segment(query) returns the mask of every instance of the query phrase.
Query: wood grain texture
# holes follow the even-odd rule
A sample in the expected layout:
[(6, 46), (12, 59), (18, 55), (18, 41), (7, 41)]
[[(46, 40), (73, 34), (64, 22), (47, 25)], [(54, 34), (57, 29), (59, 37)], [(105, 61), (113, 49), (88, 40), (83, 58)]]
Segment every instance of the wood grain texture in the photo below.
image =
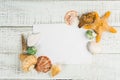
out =
[[(37, 72), (33, 71), (29, 73), (25, 73), (21, 72), (20, 67), (20, 62), (18, 58), (18, 54), (21, 52), (21, 48), (20, 37), (21, 33), (28, 34), (32, 32), (32, 27), (0, 27), (0, 61), (0, 79), (33, 79), (37, 79), (41, 78), (43, 79), (47, 78), (51, 78), (49, 74), (50, 73), (46, 74), (40, 73), (39, 75)], [(119, 69), (120, 63), (119, 65), (120, 58), (120, 54), (110, 53), (112, 54), (106, 53), (100, 53), (98, 54), (93, 56), (93, 64), (85, 65), (64, 65), (62, 68), (62, 72), (57, 76), (54, 78), (69, 78), (76, 79), (91, 80), (108, 80), (108, 79), (112, 80), (116, 78), (116, 80), (119, 79), (120, 71), (119, 73), (120, 67)], [(106, 36), (102, 37), (105, 38), (105, 37)], [(109, 34), (104, 34), (107, 35)], [(107, 39), (106, 37), (106, 39), (105, 42)], [(110, 75), (112, 76), (109, 76)]]
[(120, 10), (119, 12), (120, 7), (119, 3), (120, 3), (119, 1), (51, 1), (31, 0), (24, 0), (26, 1), (20, 0), (1, 0), (0, 3), (0, 25), (3, 26), (24, 26), (22, 25), (27, 26), (36, 24), (47, 23), (64, 23), (64, 16), (67, 11), (71, 10), (75, 10), (79, 12), (80, 14), (84, 12), (93, 11), (97, 11), (101, 14), (99, 15), (103, 15), (103, 13), (109, 10), (113, 13), (112, 14), (110, 20), (109, 19), (110, 24), (114, 25), (118, 25), (120, 21), (120, 17), (118, 17), (120, 14)]
[[(110, 1), (91, 1), (77, 1), (79, 0), (73, 1), (62, 1), (58, 0), (52, 1), (44, 0), (46, 1), (40, 0), (0, 0), (0, 51), (0, 79), (3, 80), (7, 79), (10, 80), (14, 79), (16, 80), (21, 79), (25, 80), (26, 79), (33, 80), (38, 79), (36, 80), (43, 79), (49, 79), (51, 78), (49, 74), (38, 73), (34, 71), (33, 71), (29, 73), (25, 73), (21, 72), (20, 67), (19, 58), (18, 60), (18, 55), (21, 51), (20, 35), (23, 33), (26, 35), (30, 33), (32, 33), (32, 27), (34, 24), (49, 23), (64, 23), (64, 14), (69, 10), (73, 9), (79, 11), (80, 13), (93, 10), (97, 10), (102, 16), (102, 13), (108, 10), (111, 10), (114, 15), (111, 15), (111, 17), (109, 21), (113, 26), (119, 25), (120, 21), (120, 17), (116, 16), (120, 14), (120, 1), (114, 1), (116, 2)], [(63, 65), (62, 68), (62, 72), (57, 76), (54, 78), (69, 78), (83, 80), (120, 80), (120, 62), (120, 48), (119, 50), (120, 44), (120, 36), (119, 31), (120, 33), (120, 29), (118, 26), (117, 28), (118, 32), (115, 36), (110, 33), (105, 33), (101, 42), (104, 48), (103, 48), (102, 52), (93, 56), (93, 62), (92, 64), (84, 65)]]

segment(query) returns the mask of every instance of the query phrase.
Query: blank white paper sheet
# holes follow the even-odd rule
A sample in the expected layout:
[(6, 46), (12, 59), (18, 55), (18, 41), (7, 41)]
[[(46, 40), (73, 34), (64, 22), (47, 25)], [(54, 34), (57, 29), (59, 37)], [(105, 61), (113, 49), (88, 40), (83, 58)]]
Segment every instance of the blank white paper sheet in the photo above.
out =
[(86, 46), (87, 46), (88, 39), (85, 36), (85, 30), (81, 28), (79, 28), (76, 26), (69, 26), (65, 24), (61, 23), (63, 24), (44, 24), (34, 25), (33, 28), (33, 33), (40, 33), (40, 37), (39, 44), (37, 46), (38, 49), (37, 56), (41, 56), (42, 55), (47, 56), (51, 59), (52, 63), (56, 63), (69, 64), (88, 64), (92, 63), (92, 57), (91, 53), (89, 53)]

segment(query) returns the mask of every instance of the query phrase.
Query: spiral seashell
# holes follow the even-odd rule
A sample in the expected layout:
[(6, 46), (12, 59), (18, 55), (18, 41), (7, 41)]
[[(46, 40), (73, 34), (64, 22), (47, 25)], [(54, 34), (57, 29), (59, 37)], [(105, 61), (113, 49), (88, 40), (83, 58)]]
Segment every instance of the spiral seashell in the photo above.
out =
[(40, 56), (39, 58), (38, 56), (36, 67), (35, 67), (38, 72), (42, 72), (46, 73), (47, 72), (51, 69), (52, 65), (51, 60), (46, 56)]
[(25, 72), (26, 72), (30, 71), (31, 67), (34, 68), (34, 66), (37, 62), (37, 60), (36, 56), (32, 55), (22, 54), (20, 54), (20, 58), (22, 66), (22, 70)]

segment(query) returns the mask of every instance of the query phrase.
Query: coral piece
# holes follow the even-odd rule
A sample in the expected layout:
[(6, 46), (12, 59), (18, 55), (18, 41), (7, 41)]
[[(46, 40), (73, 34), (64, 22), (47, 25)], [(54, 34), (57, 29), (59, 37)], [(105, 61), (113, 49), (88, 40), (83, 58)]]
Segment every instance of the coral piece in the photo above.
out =
[(33, 55), (21, 54), (20, 55), (20, 59), (22, 63), (22, 69), (25, 73), (26, 72), (30, 71), (31, 67), (33, 67), (37, 62), (37, 58)]
[(36, 67), (35, 67), (38, 72), (42, 72), (46, 73), (47, 72), (51, 69), (52, 65), (51, 60), (46, 56), (40, 56), (39, 58), (38, 56)]
[(83, 14), (79, 19), (79, 23), (78, 27), (80, 28), (86, 24), (90, 24), (94, 22), (96, 18), (97, 13), (95, 12), (90, 12)]
[(109, 11), (107, 12), (100, 18), (98, 14), (96, 16), (96, 21), (95, 19), (94, 23), (85, 25), (84, 28), (87, 29), (93, 29), (97, 34), (96, 38), (96, 42), (100, 42), (101, 38), (103, 32), (107, 31), (112, 33), (116, 33), (117, 32), (116, 29), (112, 28), (114, 27), (109, 26), (107, 21), (110, 15), (110, 12)]
[(74, 20), (78, 18), (78, 12), (73, 10), (69, 11), (68, 11), (65, 16), (64, 19), (66, 24), (71, 25), (76, 21)]
[(61, 70), (60, 66), (58, 65), (53, 65), (51, 69), (51, 76), (53, 77), (59, 74)]

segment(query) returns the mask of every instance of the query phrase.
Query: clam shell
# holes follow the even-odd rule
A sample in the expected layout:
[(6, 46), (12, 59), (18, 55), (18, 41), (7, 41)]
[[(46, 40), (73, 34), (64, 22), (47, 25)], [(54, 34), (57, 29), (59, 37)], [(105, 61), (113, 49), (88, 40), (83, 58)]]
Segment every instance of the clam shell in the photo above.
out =
[(92, 53), (93, 54), (100, 53), (102, 49), (102, 46), (98, 43), (95, 42), (95, 41), (91, 41), (87, 43), (87, 45), (88, 51)]
[(34, 46), (39, 42), (40, 38), (40, 34), (38, 33), (33, 33), (35, 34), (31, 34), (28, 36), (27, 43), (27, 44), (29, 47)]
[(40, 56), (39, 58), (38, 56), (36, 67), (35, 67), (38, 72), (42, 72), (46, 73), (47, 72), (51, 69), (52, 65), (51, 60), (46, 56)]

